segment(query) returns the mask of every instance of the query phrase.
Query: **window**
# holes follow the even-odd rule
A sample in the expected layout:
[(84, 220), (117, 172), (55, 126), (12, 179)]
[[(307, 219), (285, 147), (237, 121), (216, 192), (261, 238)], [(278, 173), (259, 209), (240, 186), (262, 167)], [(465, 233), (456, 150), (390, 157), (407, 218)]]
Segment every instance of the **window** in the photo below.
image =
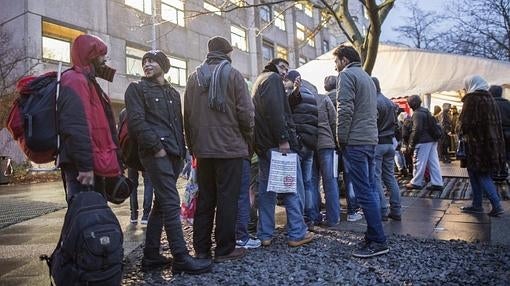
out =
[(184, 5), (183, 1), (179, 0), (161, 0), (161, 15), (162, 19), (169, 21), (180, 26), (184, 27)]
[(306, 64), (308, 60), (304, 57), (300, 57), (299, 60), (299, 66), (301, 66), (305, 64), (305, 62)]
[(296, 35), (297, 39), (301, 41), (305, 41), (306, 40), (308, 45), (314, 47), (315, 45), (314, 39), (312, 37), (308, 38), (308, 34), (312, 34), (301, 24), (302, 23), (296, 22)]
[(46, 21), (42, 21), (42, 58), (52, 60), (61, 61), (67, 63), (71, 62), (70, 54), (71, 50), (71, 44), (74, 39), (80, 35), (85, 33), (81, 31), (66, 27)]
[(313, 17), (313, 7), (310, 3), (306, 3), (304, 6), (304, 12), (307, 16), (312, 17)]
[(286, 30), (285, 25), (285, 18), (282, 12), (273, 11), (274, 23), (275, 26), (284, 31)]
[(283, 47), (277, 46), (276, 49), (276, 57), (278, 58), (282, 58), (286, 60), (288, 60), (288, 53), (287, 49)]
[(243, 51), (247, 51), (247, 45), (246, 32), (241, 28), (235, 26), (231, 26), (231, 40), (232, 46), (234, 46), (238, 48)]
[(145, 51), (138, 49), (126, 46), (126, 74), (138, 76), (140, 76), (144, 75), (143, 67), (142, 64), (142, 60), (143, 56), (145, 53)]
[(274, 58), (274, 46), (271, 42), (263, 41), (262, 48), (262, 52), (263, 60), (264, 64), (270, 61)]
[(125, 4), (138, 10), (150, 15), (152, 15), (151, 0), (125, 0)]
[(324, 53), (328, 52), (330, 50), (329, 43), (327, 40), (323, 40), (322, 51)]
[(165, 76), (170, 77), (169, 81), (174, 84), (180, 86), (185, 86), (187, 78), (187, 64), (185, 60), (173, 57), (168, 57), (170, 62), (170, 66), (169, 72)]
[(271, 22), (271, 7), (267, 6), (261, 6), (259, 10), (259, 15), (261, 20), (265, 22)]
[(214, 12), (214, 14), (221, 16), (221, 12), (219, 8), (216, 7), (216, 6), (205, 1), (204, 2), (204, 7), (207, 11)]
[(298, 40), (303, 41), (305, 40), (305, 26), (298, 22), (296, 24), (296, 36)]

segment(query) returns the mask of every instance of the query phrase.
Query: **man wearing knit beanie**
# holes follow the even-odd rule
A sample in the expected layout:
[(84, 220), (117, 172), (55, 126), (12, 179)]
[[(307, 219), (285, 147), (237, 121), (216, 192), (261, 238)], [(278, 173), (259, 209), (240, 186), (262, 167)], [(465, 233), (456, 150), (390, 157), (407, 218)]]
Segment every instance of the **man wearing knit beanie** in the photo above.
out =
[(165, 53), (160, 50), (151, 50), (147, 52), (146, 52), (142, 59), (142, 63), (144, 63), (146, 59), (150, 59), (153, 61), (157, 62), (165, 74), (169, 71), (170, 67), (170, 63), (168, 58)]
[[(216, 229), (214, 235), (216, 246), (214, 250), (216, 262), (241, 258), (246, 252), (245, 248), (260, 246), (260, 241), (251, 241), (246, 230), (245, 237), (240, 237), (238, 229), (236, 238), (236, 224), (238, 213), (239, 200), (244, 199), (245, 213), (240, 220), (249, 216), (249, 200), (248, 185), (242, 185), (244, 170), (249, 170), (250, 149), (254, 123), (252, 101), (242, 74), (231, 65), (230, 53), (233, 49), (229, 42), (221, 37), (212, 37), (208, 43), (208, 53), (203, 63), (189, 76), (184, 97), (184, 127), (189, 150), (197, 158), (198, 164), (197, 178), (200, 189), (193, 226), (193, 245), (198, 257), (211, 257), (213, 221), (215, 220)], [(236, 249), (236, 239), (242, 241)], [(248, 219), (243, 225), (247, 228)]]
[(173, 257), (172, 270), (174, 274), (179, 273), (198, 274), (211, 271), (212, 265), (211, 259), (199, 259), (190, 256), (183, 235), (180, 219), (180, 200), (176, 185), (176, 181), (182, 167), (182, 161), (185, 155), (185, 147), (182, 121), (180, 94), (168, 82), (164, 77), (170, 66), (169, 60), (161, 50), (148, 51), (143, 57), (142, 63), (145, 76), (140, 81), (131, 83), (125, 93), (126, 110), (129, 132), (132, 138), (137, 138), (140, 160), (144, 169), (154, 186), (155, 203), (148, 219), (145, 246), (143, 251), (142, 268), (149, 269), (170, 264), (171, 260), (160, 253), (161, 228), (164, 227), (168, 239), (170, 243), (170, 249)]
[(230, 43), (224, 38), (219, 36), (215, 36), (208, 41), (208, 51), (211, 52), (216, 52), (214, 51), (221, 52), (227, 54), (233, 51), (233, 49)]

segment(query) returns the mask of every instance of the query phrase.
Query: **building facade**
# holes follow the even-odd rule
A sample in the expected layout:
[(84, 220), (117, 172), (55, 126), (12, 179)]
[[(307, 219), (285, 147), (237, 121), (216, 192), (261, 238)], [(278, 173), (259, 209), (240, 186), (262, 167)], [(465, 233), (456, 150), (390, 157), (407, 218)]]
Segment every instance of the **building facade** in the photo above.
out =
[[(265, 63), (274, 57), (283, 57), (289, 61), (291, 68), (296, 68), (344, 42), (345, 38), (333, 21), (329, 21), (307, 1), (301, 2), (291, 1), (266, 5), (260, 0), (69, 0), (65, 1), (45, 0), (28, 0), (22, 1), (0, 0), (0, 30), (9, 36), (9, 46), (23, 51), (24, 60), (22, 66), (18, 68), (18, 73), (37, 73), (56, 69), (57, 62), (62, 61), (65, 66), (70, 66), (70, 49), (73, 39), (80, 34), (93, 34), (103, 39), (109, 47), (108, 64), (117, 70), (114, 81), (110, 83), (100, 81), (104, 89), (110, 96), (117, 112), (123, 105), (125, 90), (130, 81), (138, 80), (143, 73), (141, 59), (146, 50), (153, 49), (163, 50), (169, 57), (172, 68), (166, 76), (178, 90), (183, 91), (187, 77), (205, 58), (209, 38), (219, 35), (229, 39), (234, 47), (232, 58), (233, 64), (249, 81), (253, 81), (261, 71)], [(362, 28), (367, 24), (359, 1), (351, 1), (350, 9)], [(335, 65), (331, 63), (327, 68), (333, 70)]]

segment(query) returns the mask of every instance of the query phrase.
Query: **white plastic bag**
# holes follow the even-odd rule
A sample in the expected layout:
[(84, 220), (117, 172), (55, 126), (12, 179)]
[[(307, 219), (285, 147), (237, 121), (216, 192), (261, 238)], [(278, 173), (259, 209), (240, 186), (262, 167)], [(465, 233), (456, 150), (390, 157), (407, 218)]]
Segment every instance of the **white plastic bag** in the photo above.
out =
[(297, 154), (293, 153), (283, 154), (279, 152), (273, 151), (271, 153), (271, 158), (267, 192), (283, 193), (297, 193)]

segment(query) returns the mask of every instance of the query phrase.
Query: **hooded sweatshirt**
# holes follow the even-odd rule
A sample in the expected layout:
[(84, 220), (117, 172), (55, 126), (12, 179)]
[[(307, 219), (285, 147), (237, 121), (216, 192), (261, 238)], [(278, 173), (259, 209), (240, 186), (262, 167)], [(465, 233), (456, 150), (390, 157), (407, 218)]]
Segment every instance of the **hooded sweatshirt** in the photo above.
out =
[(100, 39), (91, 35), (81, 35), (75, 39), (71, 52), (71, 57), (73, 64), (72, 69), (62, 74), (61, 81), (61, 89), (58, 107), (59, 111), (59, 128), (61, 136), (61, 151), (59, 157), (60, 165), (71, 166), (79, 171), (85, 172), (93, 170), (96, 175), (107, 177), (120, 175), (121, 170), (117, 154), (118, 144), (116, 137), (115, 123), (109, 97), (102, 90), (95, 79), (96, 74), (92, 63), (94, 59), (107, 53), (107, 45)]

